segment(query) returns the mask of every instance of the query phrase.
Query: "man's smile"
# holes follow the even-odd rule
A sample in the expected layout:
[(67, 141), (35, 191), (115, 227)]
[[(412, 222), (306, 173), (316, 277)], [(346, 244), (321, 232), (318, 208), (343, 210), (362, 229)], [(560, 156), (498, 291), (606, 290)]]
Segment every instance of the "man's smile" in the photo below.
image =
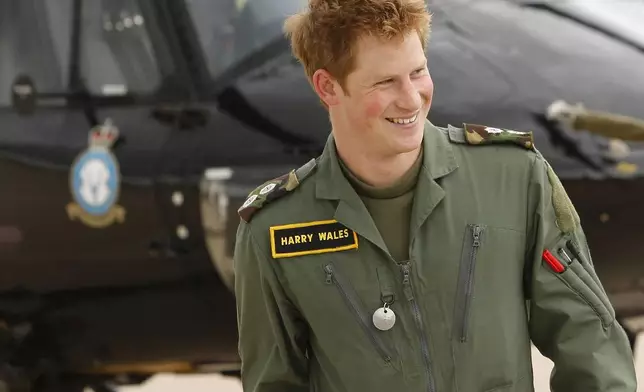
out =
[(403, 118), (404, 117), (390, 118), (386, 118), (388, 121), (395, 124), (404, 125), (410, 124), (415, 122), (418, 116), (418, 113), (417, 113), (411, 117)]

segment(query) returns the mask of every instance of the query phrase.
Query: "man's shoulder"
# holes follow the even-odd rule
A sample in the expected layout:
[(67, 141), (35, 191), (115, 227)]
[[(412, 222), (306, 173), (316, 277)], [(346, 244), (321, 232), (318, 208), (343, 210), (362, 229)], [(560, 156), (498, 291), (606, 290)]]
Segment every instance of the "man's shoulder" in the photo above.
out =
[(305, 164), (280, 176), (265, 182), (257, 187), (249, 193), (246, 200), (238, 210), (239, 217), (248, 224), (260, 211), (268, 209), (278, 203), (274, 203), (281, 199), (291, 198), (296, 193), (295, 190), (301, 188), (304, 181), (314, 176), (317, 166), (317, 159), (311, 159)]
[(535, 145), (533, 133), (529, 131), (520, 131), (477, 124), (464, 123), (462, 127), (457, 127), (450, 125), (438, 128), (455, 148), (459, 155), (468, 157), (463, 163), (469, 162), (483, 170), (499, 165), (506, 165), (520, 167), (529, 167), (541, 156)]
[(446, 127), (438, 127), (448, 138), (451, 143), (474, 147), (479, 146), (493, 146), (506, 145), (518, 147), (526, 151), (535, 151), (533, 132), (529, 131), (519, 131), (505, 128), (501, 128), (478, 124), (464, 123), (462, 127), (457, 127), (450, 125)]

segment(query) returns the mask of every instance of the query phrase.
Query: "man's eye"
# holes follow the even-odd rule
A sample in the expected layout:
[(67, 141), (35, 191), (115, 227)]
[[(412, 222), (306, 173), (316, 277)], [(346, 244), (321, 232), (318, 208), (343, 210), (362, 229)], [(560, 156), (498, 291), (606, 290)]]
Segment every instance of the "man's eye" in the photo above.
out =
[(386, 80), (381, 81), (375, 84), (380, 85), (385, 85), (390, 83), (394, 80), (390, 79), (386, 79)]

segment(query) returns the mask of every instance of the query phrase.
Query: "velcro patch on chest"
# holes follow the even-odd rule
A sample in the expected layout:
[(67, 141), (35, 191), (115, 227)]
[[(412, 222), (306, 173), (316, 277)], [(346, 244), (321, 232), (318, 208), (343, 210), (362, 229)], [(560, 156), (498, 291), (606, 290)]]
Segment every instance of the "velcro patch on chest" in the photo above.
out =
[(327, 220), (276, 226), (270, 227), (270, 233), (271, 249), (273, 258), (283, 258), (348, 250), (358, 248), (358, 237), (356, 233), (335, 220)]

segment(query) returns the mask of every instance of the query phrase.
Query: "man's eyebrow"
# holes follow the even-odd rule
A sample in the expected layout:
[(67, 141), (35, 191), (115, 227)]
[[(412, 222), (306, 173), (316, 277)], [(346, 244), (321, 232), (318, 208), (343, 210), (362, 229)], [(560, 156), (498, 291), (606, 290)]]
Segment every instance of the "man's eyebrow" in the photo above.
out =
[[(374, 81), (378, 81), (390, 79), (394, 78), (398, 75), (376, 75), (378, 76), (374, 77)], [(414, 68), (413, 71), (415, 71), (426, 68), (427, 63), (427, 59), (425, 59), (422, 64)]]

